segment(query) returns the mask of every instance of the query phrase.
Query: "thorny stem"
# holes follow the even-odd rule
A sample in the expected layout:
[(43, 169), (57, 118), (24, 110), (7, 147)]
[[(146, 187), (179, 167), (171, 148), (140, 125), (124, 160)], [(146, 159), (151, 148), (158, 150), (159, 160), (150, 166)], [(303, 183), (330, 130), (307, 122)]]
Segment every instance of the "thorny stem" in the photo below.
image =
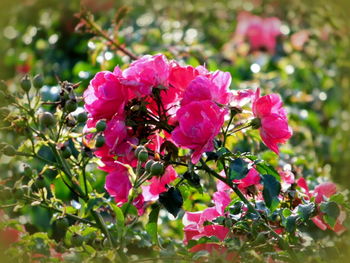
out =
[[(202, 158), (200, 160), (201, 164), (201, 168), (216, 178), (221, 181), (228, 185), (237, 195), (247, 206), (249, 210), (253, 212), (263, 221), (263, 219), (260, 214), (254, 207), (247, 199), (235, 184), (231, 183), (233, 182), (227, 179), (230, 177), (225, 178), (220, 175), (210, 168)], [(295, 262), (300, 262), (297, 257), (293, 250), (289, 247), (288, 243), (268, 225), (269, 224), (264, 223), (264, 226), (270, 231), (273, 236), (282, 242), (283, 246), (287, 251), (291, 257), (294, 263)]]

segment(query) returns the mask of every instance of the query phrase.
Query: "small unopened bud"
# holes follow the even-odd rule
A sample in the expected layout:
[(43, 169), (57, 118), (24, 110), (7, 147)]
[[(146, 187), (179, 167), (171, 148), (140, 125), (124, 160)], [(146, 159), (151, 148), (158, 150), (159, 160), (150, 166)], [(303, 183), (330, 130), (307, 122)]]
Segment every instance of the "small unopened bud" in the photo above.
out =
[(36, 74), (38, 75), (34, 76), (33, 80), (33, 84), (36, 89), (40, 89), (43, 85), (44, 81), (43, 82), (43, 78), (40, 74)]
[(142, 163), (147, 161), (148, 159), (148, 152), (146, 151), (140, 151), (137, 157), (140, 162), (142, 162)]
[(147, 151), (147, 149), (142, 145), (138, 146), (137, 146), (134, 153), (135, 153), (135, 156), (138, 157), (138, 154), (142, 151)]
[(67, 218), (63, 217), (59, 217), (61, 218), (57, 218), (57, 220), (55, 222), (55, 226), (57, 229), (58, 230), (63, 232), (66, 231), (69, 226), (69, 222)]
[(95, 144), (95, 147), (100, 148), (98, 147), (102, 147), (105, 143), (105, 139), (103, 135), (98, 135), (100, 136), (97, 136)]
[(77, 105), (76, 101), (72, 100), (67, 100), (65, 104), (64, 109), (68, 112), (72, 112), (76, 110), (77, 109)]
[(251, 121), (251, 125), (253, 129), (257, 129), (261, 127), (261, 119), (259, 118), (255, 118)]
[(52, 113), (48, 112), (45, 112), (41, 114), (39, 120), (41, 124), (45, 127), (49, 127), (54, 125), (55, 123), (55, 119)]
[(155, 162), (155, 161), (151, 159), (152, 160), (148, 160), (145, 165), (145, 168), (146, 172), (150, 173), (151, 171), (151, 167)]
[(162, 175), (164, 172), (164, 165), (160, 162), (156, 162), (154, 163), (153, 163), (151, 167), (150, 172), (153, 175)]
[(29, 91), (31, 87), (31, 83), (30, 79), (28, 75), (26, 75), (21, 79), (20, 84), (22, 89), (26, 92), (28, 92)]
[(96, 124), (96, 125), (95, 127), (97, 132), (101, 132), (105, 130), (107, 126), (106, 121), (102, 120), (99, 120)]
[(79, 124), (80, 123), (85, 123), (87, 120), (87, 114), (86, 112), (82, 112), (78, 114), (76, 118)]
[(8, 145), (3, 149), (3, 153), (6, 155), (11, 157), (15, 155), (16, 153), (16, 151), (14, 147), (10, 145)]
[(71, 242), (73, 246), (78, 247), (82, 245), (84, 241), (84, 237), (78, 234), (74, 233), (71, 238)]

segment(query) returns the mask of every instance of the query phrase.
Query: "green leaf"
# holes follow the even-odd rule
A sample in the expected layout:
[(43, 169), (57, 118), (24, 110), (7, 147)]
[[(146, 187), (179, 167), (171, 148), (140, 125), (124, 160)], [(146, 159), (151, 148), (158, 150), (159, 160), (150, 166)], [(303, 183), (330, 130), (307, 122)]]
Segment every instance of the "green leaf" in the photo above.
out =
[(288, 218), (292, 213), (292, 211), (290, 209), (286, 208), (284, 209), (283, 209), (282, 213), (283, 217)]
[(269, 174), (265, 174), (262, 179), (263, 184), (264, 186), (263, 191), (263, 195), (266, 205), (273, 211), (277, 206), (279, 202), (278, 196), (282, 187), (275, 177)]
[(149, 215), (149, 220), (145, 228), (147, 232), (151, 237), (152, 243), (157, 245), (160, 247), (161, 247), (158, 237), (158, 228), (157, 224), (160, 208), (160, 206), (158, 205), (154, 205), (153, 204), (151, 213)]
[(320, 206), (320, 209), (324, 214), (323, 218), (326, 222), (328, 224), (333, 228), (335, 226), (336, 222), (337, 219), (340, 214), (340, 209), (337, 203), (330, 201), (332, 202), (322, 202)]
[(231, 151), (224, 147), (220, 147), (217, 151), (216, 154), (218, 159), (223, 158), (227, 156), (231, 156), (232, 154), (232, 152)]
[(344, 204), (345, 202), (345, 198), (343, 194), (342, 193), (338, 193), (333, 195), (329, 198), (329, 201), (332, 201), (337, 203), (338, 204)]
[(281, 181), (279, 173), (275, 170), (273, 166), (265, 162), (261, 162), (256, 164), (256, 170), (262, 175), (272, 175), (277, 181)]
[(122, 209), (118, 207), (118, 206), (114, 204), (110, 204), (115, 214), (116, 219), (116, 223), (119, 229), (123, 229), (124, 228), (124, 224), (125, 220), (124, 215)]
[(247, 168), (248, 164), (249, 163), (245, 162), (242, 158), (238, 158), (236, 159), (230, 163), (229, 170), (229, 178), (230, 180), (241, 179), (245, 177), (249, 171), (248, 166)]
[(311, 216), (315, 209), (315, 204), (313, 203), (308, 203), (310, 204), (300, 205), (298, 207), (298, 215), (304, 220), (302, 221), (307, 221)]
[(286, 230), (290, 233), (291, 233), (295, 232), (296, 228), (296, 222), (299, 217), (298, 215), (292, 215), (287, 218), (286, 225)]
[(167, 211), (173, 215), (175, 218), (183, 205), (183, 199), (180, 190), (176, 188), (172, 187), (167, 190), (167, 191), (160, 194), (159, 197), (159, 202), (165, 207)]

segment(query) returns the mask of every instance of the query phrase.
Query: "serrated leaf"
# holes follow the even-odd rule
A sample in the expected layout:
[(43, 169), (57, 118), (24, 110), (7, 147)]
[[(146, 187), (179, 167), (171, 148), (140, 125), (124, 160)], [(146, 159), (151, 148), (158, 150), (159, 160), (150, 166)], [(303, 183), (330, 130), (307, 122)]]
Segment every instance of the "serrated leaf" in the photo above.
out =
[(160, 248), (160, 245), (158, 237), (158, 227), (157, 223), (160, 209), (160, 206), (158, 205), (154, 205), (150, 214), (149, 215), (149, 220), (145, 228), (147, 232), (150, 236), (151, 237), (152, 243), (158, 245)]
[(229, 179), (232, 180), (237, 180), (242, 179), (246, 176), (249, 171), (248, 167), (248, 163), (246, 162), (241, 158), (237, 158), (230, 163), (229, 168)]
[(288, 217), (286, 221), (286, 230), (290, 233), (291, 233), (295, 232), (296, 228), (296, 222), (299, 217), (298, 215), (292, 215)]
[(265, 162), (259, 162), (261, 163), (257, 163), (255, 167), (258, 172), (262, 175), (267, 175), (267, 174), (272, 176), (275, 177), (276, 180), (280, 182), (281, 181), (279, 173), (277, 172), (273, 166)]
[(314, 203), (311, 203), (303, 205), (302, 204), (298, 206), (298, 211), (297, 211), (299, 216), (304, 220), (302, 221), (307, 221), (311, 216), (315, 209), (315, 205)]
[(167, 192), (164, 192), (159, 195), (159, 202), (165, 207), (167, 211), (173, 215), (175, 218), (183, 205), (183, 199), (180, 190), (176, 188), (172, 187), (170, 188), (169, 188)]
[(264, 186), (263, 191), (263, 195), (266, 205), (273, 211), (277, 206), (279, 202), (278, 196), (281, 190), (281, 185), (277, 179), (273, 176), (269, 174), (265, 174), (264, 176), (263, 174), (262, 181)]
[(322, 202), (320, 206), (320, 209), (324, 214), (323, 218), (326, 222), (328, 224), (332, 227), (334, 227), (337, 219), (340, 214), (340, 209), (337, 203), (333, 202)]

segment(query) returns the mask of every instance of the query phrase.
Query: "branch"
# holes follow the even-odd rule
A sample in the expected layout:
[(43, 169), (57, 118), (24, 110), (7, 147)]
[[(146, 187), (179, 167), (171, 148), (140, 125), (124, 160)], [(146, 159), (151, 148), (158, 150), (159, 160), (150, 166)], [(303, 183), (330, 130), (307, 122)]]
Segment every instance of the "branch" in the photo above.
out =
[(118, 43), (109, 36), (108, 35), (106, 32), (101, 29), (101, 27), (94, 22), (93, 19), (91, 19), (89, 14), (83, 11), (84, 12), (80, 14), (79, 18), (83, 21), (84, 21), (86, 25), (88, 25), (91, 30), (97, 35), (103, 38), (111, 43), (114, 47), (122, 52), (126, 55), (130, 57), (131, 59), (136, 60), (138, 59), (138, 56), (134, 54), (129, 50), (125, 48)]

